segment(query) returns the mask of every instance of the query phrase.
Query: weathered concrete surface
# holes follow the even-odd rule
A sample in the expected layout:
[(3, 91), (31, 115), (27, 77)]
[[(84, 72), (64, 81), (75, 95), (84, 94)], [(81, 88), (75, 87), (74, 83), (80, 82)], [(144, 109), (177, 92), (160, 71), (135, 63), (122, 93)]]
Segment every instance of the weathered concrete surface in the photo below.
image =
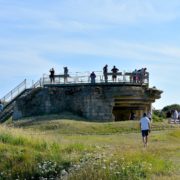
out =
[(13, 117), (14, 120), (18, 119), (23, 117), (30, 116), (61, 113), (61, 112), (68, 111), (86, 118), (92, 120), (104, 121), (123, 120), (128, 119), (131, 111), (135, 112), (137, 119), (141, 116), (143, 112), (147, 112), (150, 111), (152, 102), (159, 98), (162, 92), (154, 88), (148, 88), (145, 86), (135, 85), (113, 84), (100, 84), (90, 85), (92, 84), (79, 85), (50, 85), (46, 87), (34, 89), (33, 91), (25, 96), (23, 96), (17, 100), (15, 105)]

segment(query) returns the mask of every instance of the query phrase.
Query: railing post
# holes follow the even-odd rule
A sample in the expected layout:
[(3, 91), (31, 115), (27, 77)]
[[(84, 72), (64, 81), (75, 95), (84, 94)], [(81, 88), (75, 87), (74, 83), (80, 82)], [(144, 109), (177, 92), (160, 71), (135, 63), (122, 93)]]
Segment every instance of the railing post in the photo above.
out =
[(44, 87), (44, 75), (43, 77), (43, 82), (42, 83)]
[(11, 92), (11, 101), (12, 99), (12, 90)]
[(26, 85), (27, 82), (25, 78), (24, 82), (25, 80), (25, 90), (27, 87), (27, 83)]
[(41, 77), (39, 81), (39, 85), (41, 88)]

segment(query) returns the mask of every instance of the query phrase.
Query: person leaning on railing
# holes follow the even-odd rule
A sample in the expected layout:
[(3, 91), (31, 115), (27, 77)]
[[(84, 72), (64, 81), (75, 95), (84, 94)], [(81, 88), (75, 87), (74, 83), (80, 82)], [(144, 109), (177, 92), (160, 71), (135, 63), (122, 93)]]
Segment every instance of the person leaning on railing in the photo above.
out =
[(144, 83), (145, 77), (146, 72), (147, 68), (142, 68), (140, 71), (140, 82), (143, 83)]
[(116, 66), (113, 66), (113, 69), (111, 70), (113, 74), (112, 73), (112, 78), (113, 82), (116, 82), (117, 74), (118, 70), (119, 71), (118, 67), (117, 69)]
[(64, 67), (64, 83), (67, 83), (68, 71), (69, 71), (67, 67)]
[(133, 83), (137, 83), (138, 79), (137, 69), (135, 69), (132, 73), (132, 79)]
[(146, 72), (147, 68), (143, 68), (136, 71), (136, 83), (140, 83), (143, 84), (145, 79)]
[(93, 83), (94, 85), (95, 81), (96, 76), (94, 72), (93, 71), (90, 75), (91, 81), (91, 83)]

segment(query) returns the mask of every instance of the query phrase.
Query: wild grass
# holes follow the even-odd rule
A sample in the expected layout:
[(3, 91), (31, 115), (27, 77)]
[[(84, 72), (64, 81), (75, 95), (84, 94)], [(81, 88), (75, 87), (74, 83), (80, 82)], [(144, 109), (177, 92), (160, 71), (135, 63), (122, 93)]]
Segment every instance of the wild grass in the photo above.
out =
[[(45, 177), (55, 177), (59, 175), (61, 170), (65, 169), (70, 166), (70, 164), (78, 159), (84, 149), (84, 146), (78, 143), (74, 143), (71, 145), (62, 145), (59, 143), (54, 142), (49, 138), (42, 137), (34, 135), (32, 131), (27, 132), (21, 129), (10, 128), (1, 126), (0, 129), (0, 179), (16, 179), (20, 178), (21, 179), (27, 178), (28, 179), (32, 177), (36, 178)], [(76, 155), (73, 154), (76, 153)]]
[(75, 168), (75, 172), (71, 173), (69, 179), (84, 179), (85, 177), (89, 180), (94, 179), (103, 179), (107, 180), (112, 179), (150, 179), (151, 175), (153, 174), (160, 175), (165, 174), (170, 176), (172, 172), (173, 168), (171, 163), (160, 159), (151, 155), (150, 153), (143, 153), (139, 154), (135, 153), (131, 154), (128, 153), (123, 156), (118, 154), (108, 154), (103, 153), (105, 154), (101, 154), (98, 156), (94, 156), (90, 157), (87, 162), (87, 156), (85, 160), (81, 160), (78, 171)]
[(143, 148), (138, 122), (134, 121), (111, 123), (102, 123), (67, 120), (50, 119), (43, 121), (43, 117), (36, 119), (24, 120), (12, 124), (10, 123), (4, 126), (0, 126), (0, 179), (40, 179), (44, 178), (53, 179), (57, 178), (78, 179), (96, 180), (101, 179), (107, 180), (111, 179), (115, 180), (122, 179), (180, 179), (180, 130), (179, 125), (170, 125), (166, 122), (158, 122), (152, 124), (152, 131), (149, 138), (149, 144), (147, 148)]

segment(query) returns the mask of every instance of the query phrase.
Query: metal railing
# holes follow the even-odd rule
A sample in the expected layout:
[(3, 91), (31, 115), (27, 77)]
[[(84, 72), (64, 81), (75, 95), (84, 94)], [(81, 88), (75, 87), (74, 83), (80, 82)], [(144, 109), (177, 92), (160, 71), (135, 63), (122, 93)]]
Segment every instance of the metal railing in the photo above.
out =
[(38, 87), (41, 87), (42, 85), (42, 79), (39, 80), (35, 83), (28, 89), (27, 88), (27, 83), (26, 79), (22, 82), (16, 87), (7, 94), (1, 99), (2, 104), (3, 102), (4, 107), (2, 112), (0, 112), (0, 121), (1, 123), (5, 121), (12, 115), (13, 111), (13, 102), (20, 96), (25, 94), (26, 96), (28, 92), (29, 93), (34, 89)]
[[(51, 81), (49, 77), (49, 75), (44, 75), (41, 80), (41, 86), (48, 84), (82, 84), (91, 83), (90, 72), (81, 73), (77, 72), (75, 73), (69, 73), (66, 77), (62, 74), (58, 75), (55, 75), (54, 80), (55, 81), (51, 83)], [(125, 73), (119, 72), (118, 71), (116, 81), (113, 81), (112, 78), (113, 73), (107, 73), (108, 78), (107, 83), (121, 83), (140, 84), (149, 84), (149, 74), (147, 71), (144, 76), (144, 77), (138, 80), (139, 79), (135, 79), (134, 74), (130, 72), (123, 72)], [(97, 83), (105, 83), (105, 79), (103, 73), (100, 71), (95, 71), (96, 76), (95, 81)]]
[(24, 79), (23, 82), (22, 82), (12, 90), (8, 93), (2, 98), (1, 99), (1, 103), (2, 101), (5, 105), (6, 104), (11, 101), (16, 97), (22, 92), (26, 89), (27, 83), (26, 84), (26, 79)]
[(31, 86), (31, 90), (32, 89), (39, 87), (42, 87), (43, 85), (43, 81), (41, 77), (40, 79)]

